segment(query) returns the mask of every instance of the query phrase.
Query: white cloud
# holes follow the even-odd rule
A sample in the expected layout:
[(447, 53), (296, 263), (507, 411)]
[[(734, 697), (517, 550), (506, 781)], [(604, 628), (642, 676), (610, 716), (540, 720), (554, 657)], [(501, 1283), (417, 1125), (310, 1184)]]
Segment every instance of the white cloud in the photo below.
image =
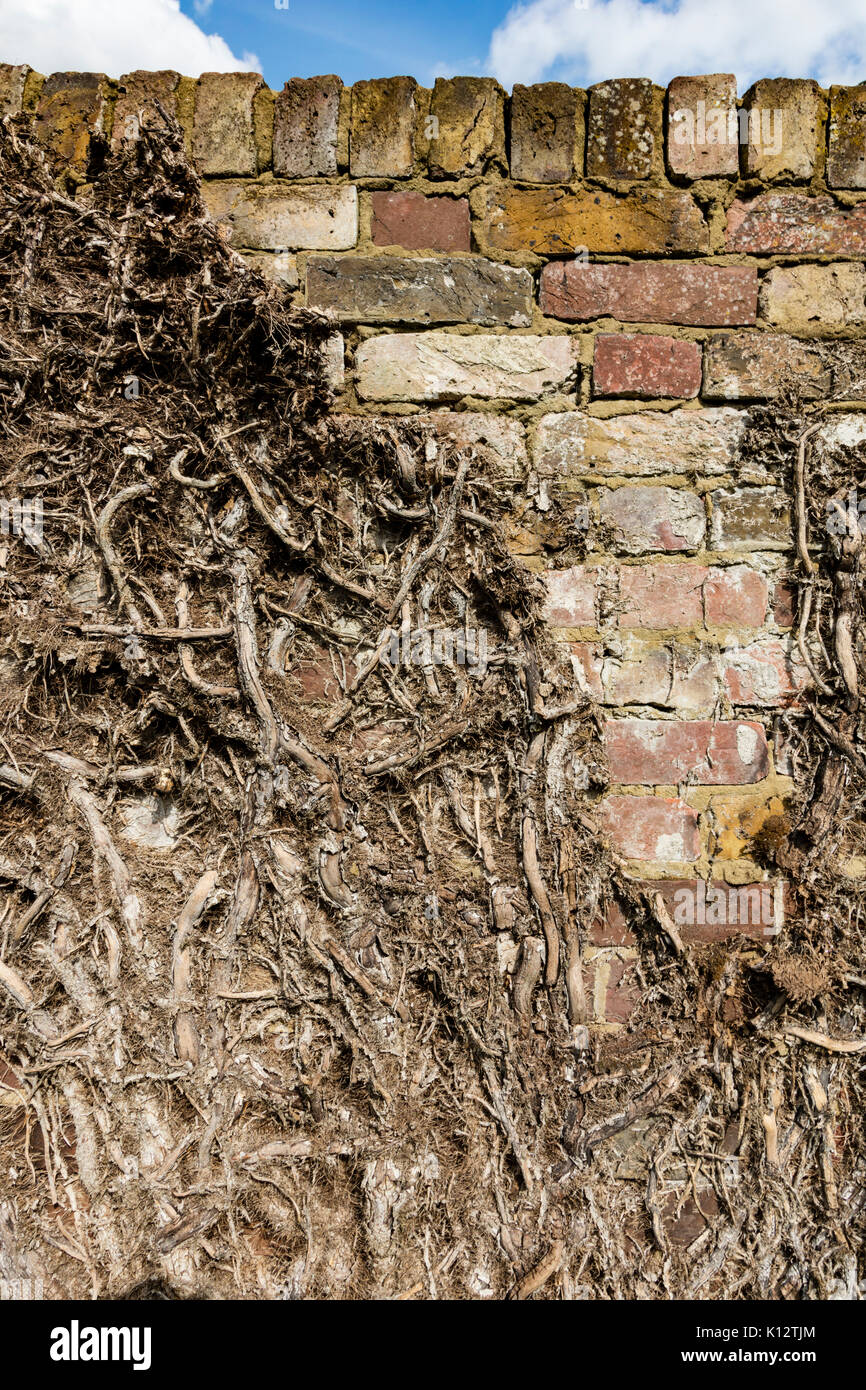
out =
[(822, 85), (859, 83), (866, 68), (866, 7), (863, 0), (835, 0), (823, 4), (814, 0), (750, 0), (744, 4), (706, 0), (663, 0), (659, 4), (638, 0), (532, 0), (515, 5), (493, 33), (486, 69), (507, 86), (555, 78), (582, 85), (614, 77), (648, 77), (664, 86), (673, 76), (735, 72), (741, 91), (760, 76), (816, 77)]
[(259, 70), (254, 54), (238, 59), (221, 36), (205, 34), (193, 19), (181, 13), (178, 0), (24, 0), (0, 0), (0, 54), (4, 62), (25, 63), (46, 74), (56, 71), (98, 71), (115, 78), (130, 70), (170, 68), (196, 78), (203, 71)]

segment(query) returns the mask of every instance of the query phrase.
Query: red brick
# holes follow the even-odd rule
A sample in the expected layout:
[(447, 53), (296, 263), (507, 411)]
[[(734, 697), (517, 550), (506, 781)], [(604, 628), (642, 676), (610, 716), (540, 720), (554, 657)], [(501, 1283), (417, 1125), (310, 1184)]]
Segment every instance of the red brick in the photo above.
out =
[(628, 785), (671, 785), (685, 782), (696, 785), (743, 785), (757, 782), (768, 775), (769, 766), (766, 738), (762, 724), (742, 721), (674, 721), (621, 719), (606, 722), (605, 739), (612, 781)]
[(707, 567), (691, 565), (643, 565), (622, 567), (619, 573), (621, 609), (618, 615), (618, 625), (622, 628), (655, 630), (701, 625), (703, 618), (703, 586), (708, 574)]
[(624, 946), (633, 947), (637, 945), (637, 940), (630, 926), (630, 918), (617, 901), (611, 899), (606, 902), (603, 910), (592, 924), (589, 933), (590, 942), (596, 946)]
[[(732, 886), (720, 881), (703, 882), (695, 878), (634, 881), (634, 886), (650, 895), (660, 894), (678, 929), (681, 937), (686, 943), (709, 944), (738, 937), (762, 939), (775, 924), (775, 882)], [(590, 942), (599, 947), (635, 947), (638, 941), (630, 929), (628, 918), (618, 903), (611, 901), (590, 929)], [(790, 906), (789, 885), (783, 884), (783, 905), (786, 911)]]
[(648, 861), (687, 862), (700, 856), (700, 842), (697, 813), (679, 798), (668, 799), (652, 796), (645, 797), (614, 795), (606, 798), (602, 806), (602, 817), (605, 829), (614, 847), (626, 858)]
[(730, 208), (727, 221), (726, 243), (728, 251), (762, 254), (861, 256), (866, 252), (866, 204), (860, 203), (849, 209), (839, 207), (833, 198), (822, 195), (813, 198), (798, 192), (769, 192), (748, 201), (737, 199)]
[(372, 212), (371, 235), (374, 245), (399, 246), (410, 250), (469, 251), (471, 247), (469, 204), (467, 200), (438, 196), (426, 196), (417, 192), (373, 192), (372, 197)]
[(697, 264), (670, 264), (651, 262), (628, 265), (590, 265), (577, 261), (549, 263), (542, 271), (540, 303), (543, 313), (565, 320), (584, 321), (607, 316), (623, 322), (641, 322), (715, 326), (751, 325), (755, 323), (758, 292), (757, 269), (750, 266), (710, 267)]
[(594, 395), (609, 396), (692, 398), (699, 394), (701, 382), (701, 349), (697, 343), (654, 335), (601, 335), (596, 338), (593, 371)]
[(780, 627), (792, 627), (795, 619), (797, 606), (797, 588), (792, 582), (786, 579), (780, 579), (776, 581), (773, 598), (773, 620)]
[[(300, 683), (300, 699), (304, 701), (332, 703), (341, 698), (341, 688), (326, 650), (318, 647), (314, 656), (297, 662), (288, 668), (287, 675)], [(357, 671), (353, 663), (347, 662), (345, 678), (351, 681)]]
[(768, 589), (766, 579), (756, 570), (743, 564), (724, 568), (714, 568), (709, 571), (704, 591), (706, 622), (708, 626), (721, 625), (758, 628), (763, 625), (767, 613)]
[(595, 592), (597, 571), (580, 566), (575, 566), (565, 570), (552, 570), (545, 573), (544, 577), (548, 593), (544, 614), (546, 621), (554, 626), (567, 627), (595, 626)]
[(708, 944), (743, 936), (759, 939), (765, 936), (765, 927), (772, 927), (774, 923), (773, 884), (769, 883), (732, 887), (723, 882), (691, 880), (663, 881), (650, 886), (659, 891), (684, 941), (688, 943)]
[(607, 987), (605, 995), (605, 1021), (613, 1023), (626, 1023), (637, 1006), (641, 997), (632, 962), (615, 957), (610, 960)]
[[(781, 903), (783, 916), (794, 910), (795, 902), (788, 883), (778, 880), (736, 885), (730, 885), (720, 880), (711, 880), (702, 891), (698, 881), (687, 881), (673, 886), (674, 892), (668, 894), (666, 883), (663, 895), (685, 942), (708, 944), (737, 937), (761, 938), (776, 935), (776, 890), (781, 888)], [(688, 921), (692, 904), (682, 897), (676, 899), (676, 889), (685, 887), (695, 893), (694, 923)]]

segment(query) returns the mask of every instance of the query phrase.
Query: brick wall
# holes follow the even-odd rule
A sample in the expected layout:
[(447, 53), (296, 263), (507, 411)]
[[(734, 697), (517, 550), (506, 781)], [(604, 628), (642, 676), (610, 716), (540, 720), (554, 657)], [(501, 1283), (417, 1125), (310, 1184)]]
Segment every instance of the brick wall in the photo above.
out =
[[(739, 100), (732, 76), (678, 77), (666, 92), (641, 78), (604, 82), (583, 93), (556, 82), (514, 89), (510, 97), (490, 78), (456, 78), (425, 89), (406, 76), (343, 87), (336, 76), (292, 81), (275, 94), (255, 75), (132, 73), (114, 83), (99, 74), (39, 74), (0, 67), (0, 110), (33, 112), (37, 135), (85, 198), (92, 135), (117, 143), (134, 134), (155, 96), (181, 122), (212, 213), (243, 257), (302, 303), (335, 319), (332, 370), (341, 414), (425, 414), (443, 431), (490, 444), (514, 497), (514, 548), (547, 583), (549, 623), (571, 656), (575, 681), (602, 705), (611, 784), (601, 809), (609, 840), (637, 880), (657, 881), (671, 907), (682, 884), (762, 882), (761, 840), (783, 826), (794, 782), (780, 717), (804, 697), (808, 677), (795, 645), (790, 460), (744, 467), (738, 455), (752, 405), (779, 399), (790, 385), (814, 400), (832, 390), (833, 365), (816, 347), (862, 334), (866, 317), (866, 87), (821, 89), (812, 81), (762, 80)], [(600, 921), (587, 960), (597, 1022), (614, 1026), (629, 1015), (634, 944), (626, 922)], [(729, 921), (682, 927), (698, 941), (768, 928)], [(830, 417), (826, 437), (864, 439), (866, 430), (854, 410)]]

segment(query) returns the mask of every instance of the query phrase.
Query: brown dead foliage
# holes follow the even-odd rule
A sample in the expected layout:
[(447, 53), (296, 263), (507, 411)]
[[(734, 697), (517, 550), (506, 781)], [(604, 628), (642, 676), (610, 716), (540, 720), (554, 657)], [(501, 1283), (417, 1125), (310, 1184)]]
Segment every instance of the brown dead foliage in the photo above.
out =
[[(820, 1298), (853, 1296), (863, 1218), (862, 1056), (853, 1049), (866, 1034), (860, 892), (839, 890), (838, 859), (862, 854), (861, 713), (825, 640), (823, 725), (799, 718), (803, 796), (791, 836), (767, 846), (797, 879), (799, 912), (774, 944), (683, 945), (663, 912), (624, 878), (597, 834), (591, 808), (605, 784), (596, 716), (543, 631), (536, 584), (504, 544), (512, 487), (482, 446), (443, 442), (401, 422), (334, 420), (324, 383), (328, 322), (288, 312), (278, 293), (242, 266), (206, 217), (176, 129), (155, 126), (103, 165), (83, 204), (56, 187), (21, 122), (5, 122), (0, 150), (2, 496), (42, 498), (44, 535), (0, 541), (0, 886), (0, 1277), (41, 1277), (47, 1296), (263, 1298)], [(619, 1033), (591, 1029), (581, 958), (594, 924), (615, 899), (639, 938), (639, 959), (626, 964), (641, 1004)], [(486, 659), (431, 659), (423, 631), (487, 632)], [(792, 417), (758, 422), (765, 447), (791, 451)], [(406, 635), (413, 662), (389, 662), (388, 628)], [(786, 955), (807, 956), (821, 987), (808, 991)], [(833, 587), (833, 555), (815, 583)]]

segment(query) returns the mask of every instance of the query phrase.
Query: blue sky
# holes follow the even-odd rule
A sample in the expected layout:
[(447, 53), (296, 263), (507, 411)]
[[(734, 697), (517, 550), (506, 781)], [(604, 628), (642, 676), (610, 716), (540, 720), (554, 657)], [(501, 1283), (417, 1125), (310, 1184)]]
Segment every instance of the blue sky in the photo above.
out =
[(172, 68), (195, 78), (203, 71), (260, 70), (272, 88), (280, 88), (289, 77), (336, 73), (346, 82), (409, 73), (428, 86), (437, 75), (482, 74), (497, 77), (505, 87), (556, 78), (581, 87), (611, 77), (647, 77), (663, 85), (676, 75), (734, 72), (741, 92), (759, 76), (815, 77), (825, 86), (866, 81), (866, 0), (613, 0), (342, 0), (265, 0), (0, 0), (0, 61), (27, 63), (44, 73), (60, 70), (102, 71), (115, 78), (133, 69)]
[(492, 32), (510, 8), (503, 0), (439, 0), (434, 4), (370, 0), (288, 0), (289, 9), (277, 9), (272, 0), (214, 0), (203, 16), (193, 0), (181, 0), (181, 8), (207, 30), (221, 33), (236, 54), (253, 53), (260, 59), (263, 74), (270, 87), (281, 87), (287, 78), (336, 72), (347, 84), (366, 78), (409, 74), (428, 84), (444, 65), (453, 73), (483, 72)]

